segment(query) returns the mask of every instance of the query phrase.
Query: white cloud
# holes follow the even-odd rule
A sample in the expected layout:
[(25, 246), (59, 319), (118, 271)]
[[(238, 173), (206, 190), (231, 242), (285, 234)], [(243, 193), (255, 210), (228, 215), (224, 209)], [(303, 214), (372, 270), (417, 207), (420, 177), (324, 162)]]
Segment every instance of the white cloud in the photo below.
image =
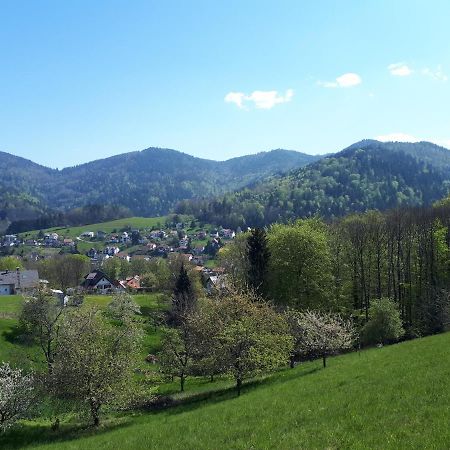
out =
[(275, 105), (289, 102), (293, 98), (294, 92), (292, 89), (288, 89), (284, 95), (280, 94), (276, 90), (268, 91), (255, 91), (248, 95), (241, 92), (230, 92), (224, 97), (225, 102), (236, 104), (239, 108), (246, 109), (247, 106), (251, 104), (258, 109), (272, 109)]
[(399, 132), (395, 132), (397, 133), (392, 133), (384, 135), (377, 136), (375, 139), (382, 142), (419, 142), (424, 141), (431, 142), (437, 145), (448, 148), (450, 149), (450, 139), (425, 138), (419, 138), (412, 135), (407, 134)]
[(393, 132), (395, 133), (391, 133), (384, 135), (377, 136), (375, 139), (382, 142), (419, 142), (420, 140), (415, 137), (411, 135), (399, 132)]
[(235, 92), (230, 92), (224, 97), (225, 102), (231, 103), (235, 103), (239, 108), (243, 108), (243, 101), (245, 97), (245, 93)]
[(402, 62), (398, 63), (390, 64), (388, 67), (389, 72), (394, 76), (398, 76), (403, 77), (411, 75), (413, 71), (408, 65)]
[(320, 81), (317, 83), (321, 86), (328, 88), (343, 88), (352, 87), (358, 85), (362, 83), (362, 79), (358, 74), (354, 73), (346, 73), (334, 79), (336, 81), (328, 82), (324, 82)]
[(443, 72), (441, 65), (438, 65), (436, 69), (434, 70), (427, 67), (422, 70), (422, 74), (431, 78), (438, 81), (444, 81), (444, 82), (448, 80), (448, 76)]

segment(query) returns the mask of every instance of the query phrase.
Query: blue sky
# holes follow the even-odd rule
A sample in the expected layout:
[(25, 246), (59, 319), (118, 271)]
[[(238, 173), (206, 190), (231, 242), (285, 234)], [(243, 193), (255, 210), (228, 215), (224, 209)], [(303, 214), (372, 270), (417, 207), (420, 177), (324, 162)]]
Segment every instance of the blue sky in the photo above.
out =
[(450, 26), (450, 1), (379, 0), (367, 1), (263, 1), (166, 1), (0, 0), (0, 149), (52, 167), (62, 167), (153, 146), (172, 148), (200, 157), (222, 159), (277, 148), (293, 149), (313, 154), (336, 151), (363, 138), (406, 140), (430, 140), (450, 147)]

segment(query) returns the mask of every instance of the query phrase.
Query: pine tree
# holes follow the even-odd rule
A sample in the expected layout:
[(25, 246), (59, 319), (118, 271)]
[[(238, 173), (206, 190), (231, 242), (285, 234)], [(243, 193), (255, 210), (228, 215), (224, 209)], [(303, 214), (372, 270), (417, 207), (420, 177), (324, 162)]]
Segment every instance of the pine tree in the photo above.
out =
[(254, 289), (254, 290), (259, 296), (264, 297), (266, 292), (265, 286), (270, 255), (268, 248), (266, 233), (262, 228), (256, 228), (252, 230), (247, 242), (247, 251), (249, 264), (248, 279), (249, 286)]
[(173, 305), (172, 311), (174, 320), (176, 323), (180, 323), (188, 312), (192, 311), (195, 305), (196, 299), (192, 284), (184, 264), (181, 264), (180, 271), (176, 281), (173, 293)]

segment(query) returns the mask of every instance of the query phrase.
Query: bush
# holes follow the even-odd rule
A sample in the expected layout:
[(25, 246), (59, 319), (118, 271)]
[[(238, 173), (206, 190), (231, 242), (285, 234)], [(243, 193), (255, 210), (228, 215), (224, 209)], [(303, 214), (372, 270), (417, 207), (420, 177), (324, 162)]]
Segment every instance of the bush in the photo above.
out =
[(385, 298), (372, 301), (369, 311), (369, 320), (364, 326), (361, 331), (361, 339), (362, 343), (367, 345), (376, 344), (384, 344), (396, 341), (404, 335), (404, 330), (402, 325), (402, 321), (400, 317), (400, 313), (396, 304), (390, 299)]

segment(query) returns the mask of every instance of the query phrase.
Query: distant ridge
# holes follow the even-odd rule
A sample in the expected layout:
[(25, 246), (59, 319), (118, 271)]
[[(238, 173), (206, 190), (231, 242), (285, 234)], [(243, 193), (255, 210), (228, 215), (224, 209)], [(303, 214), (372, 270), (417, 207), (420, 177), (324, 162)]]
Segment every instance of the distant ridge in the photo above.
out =
[(156, 148), (149, 148), (144, 150), (126, 153), (58, 170), (45, 167), (28, 160), (0, 151), (0, 168), (3, 174), (0, 180), (0, 230), (13, 221), (35, 218), (50, 211), (58, 210), (62, 211), (86, 205), (96, 205), (112, 204), (127, 207), (134, 215), (150, 216), (165, 215), (181, 200), (199, 197), (211, 197), (238, 189), (277, 173), (283, 173), (318, 160), (321, 156), (314, 156), (289, 150), (275, 150), (231, 159), (227, 161), (216, 161), (199, 158), (172, 149)]
[[(231, 227), (263, 226), (274, 222), (293, 220), (300, 217), (309, 217), (317, 215), (327, 218), (332, 218), (373, 209), (382, 210), (399, 206), (413, 206), (428, 205), (448, 194), (450, 186), (450, 151), (429, 142), (408, 143), (392, 142), (385, 143), (374, 140), (363, 140), (304, 167), (292, 170), (288, 173), (268, 178), (245, 189), (211, 200), (195, 200), (180, 204), (177, 212), (193, 214), (205, 221)], [(218, 204), (227, 206), (219, 208)]]

